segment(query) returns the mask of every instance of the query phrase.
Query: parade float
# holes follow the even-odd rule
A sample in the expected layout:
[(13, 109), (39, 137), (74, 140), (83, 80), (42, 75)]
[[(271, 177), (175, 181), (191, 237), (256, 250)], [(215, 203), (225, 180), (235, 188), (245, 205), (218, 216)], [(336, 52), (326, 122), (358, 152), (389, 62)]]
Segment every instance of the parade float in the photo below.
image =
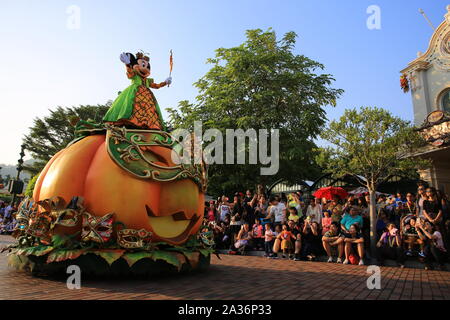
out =
[(183, 154), (182, 144), (167, 131), (156, 99), (151, 90), (170, 85), (172, 81), (170, 75), (164, 82), (156, 83), (150, 77), (150, 62), (148, 56), (140, 52), (136, 54), (124, 53), (119, 58), (125, 65), (131, 85), (119, 94), (101, 123), (94, 123), (87, 120), (71, 119), (75, 128), (75, 139), (51, 158), (37, 179), (32, 198), (23, 200), (16, 216), (17, 226), (13, 234), (18, 241), (4, 249), (9, 252), (8, 261), (11, 266), (37, 274), (65, 273), (68, 266), (77, 264), (84, 274), (105, 275), (151, 275), (169, 272), (186, 272), (192, 270), (201, 270), (208, 266), (214, 245), (209, 229), (204, 224), (204, 195), (207, 185), (206, 165), (202, 164), (187, 164), (175, 160)]

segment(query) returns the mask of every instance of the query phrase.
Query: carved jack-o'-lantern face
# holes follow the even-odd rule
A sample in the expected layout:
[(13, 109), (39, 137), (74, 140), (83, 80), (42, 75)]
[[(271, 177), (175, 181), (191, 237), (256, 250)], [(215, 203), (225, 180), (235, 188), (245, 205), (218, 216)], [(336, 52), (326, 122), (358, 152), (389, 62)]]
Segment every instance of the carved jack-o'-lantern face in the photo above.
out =
[[(203, 220), (204, 202), (204, 196), (197, 184), (190, 179), (181, 179), (165, 182), (138, 178), (127, 172), (113, 161), (108, 153), (104, 135), (93, 135), (79, 141), (56, 154), (48, 163), (42, 172), (36, 184), (33, 197), (35, 201), (46, 199), (56, 196), (60, 196), (67, 202), (75, 196), (83, 196), (85, 210), (98, 218), (113, 212), (115, 220), (123, 223), (129, 229), (144, 229), (152, 233), (152, 242), (162, 241), (174, 244), (182, 244), (192, 235), (196, 234)], [(171, 165), (170, 152), (161, 147), (156, 147), (152, 150), (160, 159), (159, 165)], [(75, 233), (81, 226), (64, 229), (64, 233)]]

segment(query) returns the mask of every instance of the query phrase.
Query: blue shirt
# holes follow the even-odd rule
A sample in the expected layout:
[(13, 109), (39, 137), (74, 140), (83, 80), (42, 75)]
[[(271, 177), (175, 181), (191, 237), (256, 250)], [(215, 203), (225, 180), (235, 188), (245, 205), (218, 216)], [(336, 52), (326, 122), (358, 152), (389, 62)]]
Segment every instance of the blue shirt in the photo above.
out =
[(349, 230), (352, 224), (358, 223), (359, 227), (362, 228), (363, 224), (363, 220), (362, 216), (358, 215), (352, 216), (349, 214), (345, 214), (347, 215), (344, 215), (341, 221), (341, 224), (346, 228), (344, 229)]

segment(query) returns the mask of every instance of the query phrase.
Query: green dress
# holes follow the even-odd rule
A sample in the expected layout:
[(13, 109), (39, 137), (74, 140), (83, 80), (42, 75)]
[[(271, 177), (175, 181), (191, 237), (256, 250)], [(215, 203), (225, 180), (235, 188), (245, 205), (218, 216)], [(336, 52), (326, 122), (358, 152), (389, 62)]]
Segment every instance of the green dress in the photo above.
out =
[[(102, 121), (111, 123), (115, 125), (122, 125), (136, 127), (144, 129), (154, 129), (165, 130), (165, 125), (164, 125), (159, 105), (150, 88), (154, 80), (150, 78), (143, 78), (138, 75), (135, 75), (131, 78), (132, 84), (119, 94), (104, 117)], [(159, 87), (159, 84), (154, 87)]]

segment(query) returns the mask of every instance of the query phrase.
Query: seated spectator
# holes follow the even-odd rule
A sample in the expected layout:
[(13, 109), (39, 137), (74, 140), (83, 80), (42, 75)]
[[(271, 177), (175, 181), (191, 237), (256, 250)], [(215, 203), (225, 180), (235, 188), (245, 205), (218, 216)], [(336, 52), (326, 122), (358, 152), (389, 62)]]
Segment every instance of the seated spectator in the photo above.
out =
[(423, 253), (423, 242), (420, 238), (416, 229), (416, 219), (415, 215), (411, 215), (404, 217), (401, 223), (402, 228), (402, 232), (404, 240), (403, 242), (407, 245), (407, 249), (406, 254), (408, 256), (413, 256), (413, 252), (416, 247), (420, 247), (420, 252)]
[(325, 250), (328, 256), (328, 262), (333, 262), (332, 253), (332, 248), (337, 248), (338, 254), (337, 263), (342, 263), (342, 259), (344, 252), (344, 240), (341, 231), (339, 227), (339, 223), (333, 221), (330, 226), (330, 230), (326, 232), (322, 238), (322, 243)]
[(254, 250), (263, 250), (264, 244), (264, 233), (263, 228), (259, 219), (255, 218), (255, 222), (252, 228), (253, 234), (252, 233), (253, 244)]
[(317, 255), (319, 254), (319, 248), (318, 243), (320, 243), (321, 237), (320, 229), (319, 224), (315, 221), (311, 221), (310, 219), (306, 219), (303, 227), (302, 234), (302, 245), (301, 258), (305, 259), (305, 258), (311, 261), (315, 260)]
[(355, 206), (351, 206), (349, 210), (349, 214), (344, 215), (344, 216), (341, 221), (341, 228), (344, 233), (344, 234), (348, 234), (349, 230), (352, 225), (357, 224), (359, 228), (359, 230), (362, 228), (363, 224), (363, 219), (359, 214), (359, 208)]
[(444, 263), (447, 254), (447, 250), (444, 246), (442, 235), (429, 221), (422, 222), (420, 218), (416, 224), (417, 231), (419, 235), (420, 239), (424, 241), (424, 250), (425, 256), (424, 261), (426, 270), (431, 269), (431, 263), (432, 257), (438, 263), (441, 270), (446, 270)]
[(405, 257), (404, 252), (402, 248), (401, 242), (400, 235), (399, 231), (393, 223), (389, 223), (387, 226), (387, 231), (383, 233), (377, 244), (377, 252), (376, 250), (377, 259), (380, 265), (383, 265), (385, 258), (396, 260), (398, 265), (402, 268), (404, 267)]
[(324, 217), (322, 219), (322, 233), (323, 235), (330, 230), (331, 222), (332, 224), (332, 219), (330, 216), (330, 212), (327, 210), (323, 212)]
[(237, 251), (243, 254), (250, 249), (251, 249), (250, 245), (252, 238), (252, 233), (250, 232), (248, 223), (244, 223), (237, 236), (237, 240), (234, 245)]
[(384, 209), (381, 209), (378, 216), (376, 228), (377, 232), (377, 238), (381, 237), (382, 233), (386, 231), (386, 228), (389, 222), (386, 212), (385, 213)]
[(217, 235), (218, 242), (216, 242), (216, 244), (220, 249), (230, 248), (231, 244), (232, 237), (231, 230), (229, 226), (226, 222), (220, 222), (220, 227), (219, 231)]
[(363, 256), (364, 258), (364, 240), (362, 234), (360, 230), (359, 224), (355, 223), (348, 228), (348, 232), (344, 233), (345, 239), (344, 237), (345, 248), (344, 246), (345, 252), (345, 259), (343, 264), (349, 264), (351, 255), (356, 256), (359, 260), (359, 265), (364, 265)]
[(265, 244), (265, 254), (264, 256), (269, 258), (272, 257), (273, 257), (273, 251), (272, 249), (274, 245), (274, 240), (276, 237), (275, 233), (272, 230), (270, 226), (270, 224), (265, 224), (265, 231), (264, 235), (265, 241), (264, 246)]
[(300, 261), (301, 245), (301, 231), (300, 227), (293, 221), (291, 219), (288, 223), (289, 232), (290, 231), (291, 231), (295, 238), (293, 240), (292, 238), (294, 250), (294, 260), (296, 261)]

